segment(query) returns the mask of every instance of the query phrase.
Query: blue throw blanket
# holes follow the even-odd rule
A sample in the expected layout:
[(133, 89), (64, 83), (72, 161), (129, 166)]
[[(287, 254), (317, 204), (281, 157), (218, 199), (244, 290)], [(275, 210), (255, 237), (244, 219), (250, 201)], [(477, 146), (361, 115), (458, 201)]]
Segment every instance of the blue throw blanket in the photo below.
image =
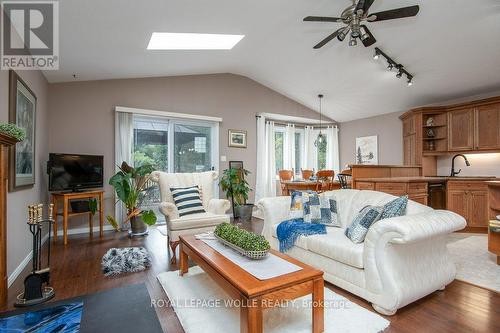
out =
[(279, 241), (280, 251), (284, 253), (290, 249), (294, 246), (296, 241), (299, 236), (306, 236), (318, 234), (326, 234), (326, 226), (322, 224), (305, 223), (302, 218), (298, 219), (293, 219), (282, 222), (278, 225), (277, 230), (277, 236)]

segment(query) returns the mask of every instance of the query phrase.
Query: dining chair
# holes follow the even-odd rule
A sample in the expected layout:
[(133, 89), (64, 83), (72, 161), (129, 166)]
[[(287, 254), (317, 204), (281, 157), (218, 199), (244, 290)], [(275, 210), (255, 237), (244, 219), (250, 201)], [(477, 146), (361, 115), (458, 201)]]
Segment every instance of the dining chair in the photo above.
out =
[(333, 185), (335, 173), (333, 170), (320, 170), (316, 173), (317, 181), (317, 185), (316, 190), (317, 192), (321, 192), (333, 190)]
[(347, 170), (342, 170), (337, 176), (339, 180), (341, 188), (342, 189), (349, 189), (351, 188), (352, 180), (352, 171), (349, 169), (345, 169)]
[(303, 179), (305, 180), (309, 180), (314, 174), (314, 169), (312, 170), (306, 169), (302, 169), (301, 167), (301, 174)]
[(282, 195), (287, 195), (287, 185), (282, 182), (287, 181), (293, 180), (294, 175), (294, 171), (293, 169), (291, 170), (279, 170), (278, 173), (280, 182), (281, 192)]

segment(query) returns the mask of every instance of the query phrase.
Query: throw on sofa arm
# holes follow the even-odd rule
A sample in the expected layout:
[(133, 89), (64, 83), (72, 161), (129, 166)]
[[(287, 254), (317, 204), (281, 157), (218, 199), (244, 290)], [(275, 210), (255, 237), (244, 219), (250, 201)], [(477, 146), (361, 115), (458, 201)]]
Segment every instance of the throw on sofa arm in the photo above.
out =
[(222, 199), (211, 199), (209, 202), (208, 208), (208, 212), (213, 214), (220, 215), (226, 214), (226, 212), (230, 209), (231, 205), (229, 201), (230, 200)]
[(272, 230), (273, 226), (282, 222), (289, 219), (291, 198), (290, 196), (282, 196), (278, 197), (264, 198), (257, 202), (257, 206), (259, 210), (263, 213), (264, 217), (264, 224), (262, 234), (266, 239), (270, 240), (272, 236)]

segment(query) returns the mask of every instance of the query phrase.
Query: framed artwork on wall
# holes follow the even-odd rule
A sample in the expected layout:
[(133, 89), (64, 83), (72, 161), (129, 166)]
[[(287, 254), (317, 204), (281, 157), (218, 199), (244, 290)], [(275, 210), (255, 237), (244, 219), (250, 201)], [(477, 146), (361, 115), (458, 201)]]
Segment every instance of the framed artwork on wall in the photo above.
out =
[(378, 136), (368, 136), (364, 137), (360, 137), (356, 138), (356, 164), (365, 164), (374, 165), (378, 164)]
[(35, 184), (35, 157), (36, 135), (36, 115), (37, 99), (34, 93), (18, 75), (15, 71), (10, 70), (9, 77), (9, 122), (15, 124), (26, 131), (26, 139), (11, 148), (9, 159), (9, 191), (13, 191), (31, 187)]
[(243, 161), (229, 161), (229, 168), (243, 169)]
[(231, 147), (242, 148), (246, 148), (247, 146), (247, 132), (243, 130), (239, 130), (229, 129), (228, 132), (228, 146)]

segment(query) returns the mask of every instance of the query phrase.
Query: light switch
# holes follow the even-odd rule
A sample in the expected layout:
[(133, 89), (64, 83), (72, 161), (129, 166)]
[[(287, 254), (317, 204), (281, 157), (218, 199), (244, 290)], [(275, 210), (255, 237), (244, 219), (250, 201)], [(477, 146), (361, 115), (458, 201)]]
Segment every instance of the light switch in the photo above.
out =
[(226, 156), (224, 155), (223, 154), (220, 158), (221, 163), (222, 162), (226, 162), (227, 160)]

